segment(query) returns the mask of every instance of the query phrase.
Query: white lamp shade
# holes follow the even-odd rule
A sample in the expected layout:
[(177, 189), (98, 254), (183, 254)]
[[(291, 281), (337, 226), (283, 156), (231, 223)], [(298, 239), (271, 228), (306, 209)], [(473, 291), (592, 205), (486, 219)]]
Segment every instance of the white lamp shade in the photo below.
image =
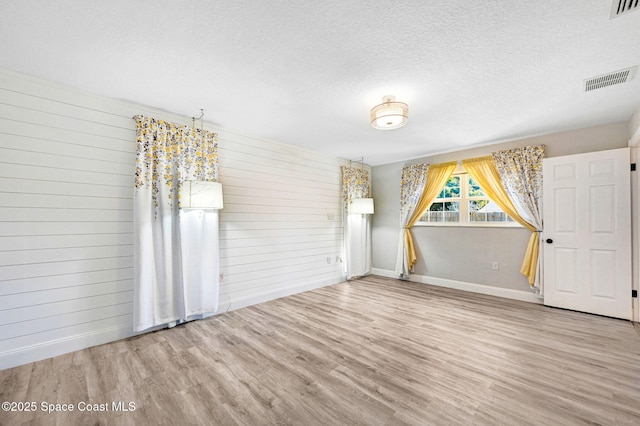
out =
[(353, 199), (349, 206), (348, 210), (349, 214), (374, 214), (374, 207), (373, 198), (362, 198), (360, 199)]
[(180, 202), (182, 209), (222, 209), (224, 205), (223, 200), (222, 186), (219, 182), (199, 181), (186, 181), (182, 184)]

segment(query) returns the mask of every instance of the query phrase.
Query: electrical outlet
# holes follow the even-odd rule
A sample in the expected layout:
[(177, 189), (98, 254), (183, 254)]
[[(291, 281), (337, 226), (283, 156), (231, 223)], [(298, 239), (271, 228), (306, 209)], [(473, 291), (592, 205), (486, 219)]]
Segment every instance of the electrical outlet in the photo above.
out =
[(327, 220), (332, 221), (335, 219), (334, 214), (332, 213), (327, 213)]
[(493, 270), (499, 270), (499, 263), (495, 261), (493, 263), (492, 261), (491, 268)]
[(223, 282), (225, 277), (224, 274), (225, 273), (220, 273), (219, 276), (219, 281), (222, 282)]
[(328, 257), (326, 258), (327, 264), (331, 264), (331, 257)]

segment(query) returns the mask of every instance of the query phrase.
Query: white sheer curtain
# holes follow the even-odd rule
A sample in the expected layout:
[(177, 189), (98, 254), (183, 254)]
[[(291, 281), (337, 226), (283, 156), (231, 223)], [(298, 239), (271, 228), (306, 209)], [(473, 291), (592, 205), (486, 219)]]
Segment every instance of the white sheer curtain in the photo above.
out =
[(422, 195), (425, 187), (429, 168), (429, 164), (417, 164), (403, 167), (402, 172), (400, 202), (400, 232), (398, 248), (398, 254), (395, 271), (397, 276), (403, 278), (408, 277), (411, 271), (412, 266), (415, 262), (415, 259), (408, 259), (409, 253), (415, 252), (406, 245), (412, 243), (411, 235), (407, 228)]
[(370, 274), (372, 265), (370, 215), (358, 214), (349, 214), (348, 207), (352, 200), (362, 198), (368, 198), (370, 191), (369, 174), (367, 170), (350, 167), (342, 166), (343, 190), (343, 197), (345, 205), (344, 212), (345, 262), (345, 271), (347, 279), (353, 278)]
[(187, 180), (216, 181), (218, 173), (217, 134), (207, 131), (174, 124), (142, 116), (136, 116), (137, 132), (137, 150), (134, 197), (134, 295), (133, 318), (134, 331), (141, 331), (152, 327), (164, 325), (171, 326), (177, 323), (199, 318), (216, 312), (218, 308), (219, 277), (218, 211), (179, 211), (180, 185)]
[(347, 279), (367, 275), (371, 273), (372, 261), (370, 220), (370, 215), (356, 214), (347, 214), (345, 230), (345, 266)]

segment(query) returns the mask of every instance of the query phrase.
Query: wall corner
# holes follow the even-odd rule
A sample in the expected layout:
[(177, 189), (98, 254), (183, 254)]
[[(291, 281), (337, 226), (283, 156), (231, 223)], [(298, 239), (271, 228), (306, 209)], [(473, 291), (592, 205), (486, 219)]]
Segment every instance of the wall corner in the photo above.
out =
[(631, 147), (640, 146), (640, 106), (632, 115), (629, 121), (629, 137), (630, 135), (629, 146)]

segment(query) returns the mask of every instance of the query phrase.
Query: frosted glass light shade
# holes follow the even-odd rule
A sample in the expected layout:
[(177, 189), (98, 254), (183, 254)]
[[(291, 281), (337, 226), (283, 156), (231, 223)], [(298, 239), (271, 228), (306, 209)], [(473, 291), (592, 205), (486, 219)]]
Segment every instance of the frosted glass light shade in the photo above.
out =
[(353, 199), (348, 209), (349, 214), (374, 214), (374, 207), (373, 198), (362, 198), (360, 199)]
[(377, 129), (388, 130), (398, 128), (406, 124), (408, 120), (408, 105), (405, 103), (395, 101), (395, 96), (385, 96), (383, 99), (383, 103), (372, 108), (371, 113), (371, 126)]
[(224, 207), (223, 200), (222, 186), (219, 182), (199, 181), (185, 181), (181, 189), (181, 208), (186, 209), (221, 209)]

